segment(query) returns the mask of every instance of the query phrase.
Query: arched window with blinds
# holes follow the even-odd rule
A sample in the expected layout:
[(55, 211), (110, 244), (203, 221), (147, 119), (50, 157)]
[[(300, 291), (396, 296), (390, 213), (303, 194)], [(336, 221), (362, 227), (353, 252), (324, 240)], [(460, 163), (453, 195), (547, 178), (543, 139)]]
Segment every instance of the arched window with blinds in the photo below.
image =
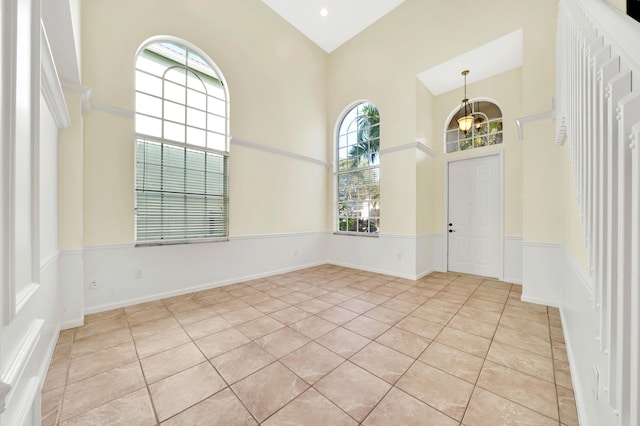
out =
[(151, 42), (140, 49), (136, 61), (136, 77), (135, 130), (136, 134), (135, 197), (135, 230), (137, 243), (175, 243), (207, 239), (226, 239), (228, 235), (228, 168), (229, 146), (229, 96), (223, 77), (215, 65), (202, 52), (186, 43), (172, 40)]

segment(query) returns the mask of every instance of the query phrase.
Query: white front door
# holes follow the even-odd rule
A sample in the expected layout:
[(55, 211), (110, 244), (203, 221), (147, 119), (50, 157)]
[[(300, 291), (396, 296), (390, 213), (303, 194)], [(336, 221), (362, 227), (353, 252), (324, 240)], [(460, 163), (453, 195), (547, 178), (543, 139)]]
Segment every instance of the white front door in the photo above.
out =
[(502, 189), (501, 160), (499, 154), (485, 157), (458, 161), (448, 163), (448, 220), (447, 224), (448, 246), (448, 270), (457, 272), (500, 278), (501, 234), (501, 193)]

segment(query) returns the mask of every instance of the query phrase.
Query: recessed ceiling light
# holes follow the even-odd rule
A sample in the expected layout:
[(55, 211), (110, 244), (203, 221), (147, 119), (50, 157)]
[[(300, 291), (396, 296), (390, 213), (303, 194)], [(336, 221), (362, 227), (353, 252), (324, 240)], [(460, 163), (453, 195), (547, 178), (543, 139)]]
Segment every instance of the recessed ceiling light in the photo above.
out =
[(322, 8), (321, 7), (320, 14), (322, 17), (326, 17), (328, 15), (328, 11), (327, 8)]

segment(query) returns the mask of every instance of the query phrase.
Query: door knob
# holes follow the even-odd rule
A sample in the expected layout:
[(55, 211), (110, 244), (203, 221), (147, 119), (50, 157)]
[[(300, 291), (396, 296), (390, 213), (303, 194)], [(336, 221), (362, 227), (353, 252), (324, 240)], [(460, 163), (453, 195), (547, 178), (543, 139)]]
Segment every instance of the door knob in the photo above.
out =
[(455, 232), (455, 230), (450, 229), (449, 232), (450, 233)]
[(448, 224), (449, 228), (450, 227), (454, 225), (451, 223)]

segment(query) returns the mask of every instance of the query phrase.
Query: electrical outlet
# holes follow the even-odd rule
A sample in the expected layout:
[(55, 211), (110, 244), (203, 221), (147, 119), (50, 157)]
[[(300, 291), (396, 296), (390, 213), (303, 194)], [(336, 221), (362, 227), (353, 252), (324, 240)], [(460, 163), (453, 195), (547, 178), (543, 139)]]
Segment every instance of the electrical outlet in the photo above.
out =
[(141, 269), (136, 269), (134, 273), (134, 278), (137, 279), (142, 279), (143, 277), (143, 273)]
[(92, 289), (98, 289), (99, 287), (98, 282), (95, 280), (91, 280), (89, 283), (89, 287)]

